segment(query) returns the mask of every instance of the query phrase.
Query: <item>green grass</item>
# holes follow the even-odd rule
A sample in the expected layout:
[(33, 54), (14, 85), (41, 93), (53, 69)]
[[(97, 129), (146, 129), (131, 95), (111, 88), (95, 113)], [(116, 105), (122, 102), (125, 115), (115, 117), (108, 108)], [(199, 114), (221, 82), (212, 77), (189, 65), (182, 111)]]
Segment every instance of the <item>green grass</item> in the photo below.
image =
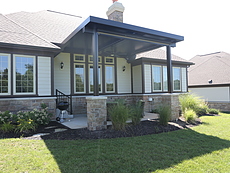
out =
[(165, 133), (154, 135), (150, 135), (139, 137), (111, 139), (97, 140), (84, 140), (68, 141), (46, 140), (4, 139), (0, 139), (0, 172), (8, 173), (15, 172), (40, 172), (44, 173), (54, 172), (71, 173), (80, 172), (84, 173), (93, 172), (99, 173), (110, 172), (126, 173), (135, 172), (139, 173), (156, 172), (201, 172), (229, 172), (230, 168), (230, 129), (229, 131), (230, 118), (230, 114), (221, 114), (221, 116), (207, 116), (201, 117), (203, 124), (194, 128)]

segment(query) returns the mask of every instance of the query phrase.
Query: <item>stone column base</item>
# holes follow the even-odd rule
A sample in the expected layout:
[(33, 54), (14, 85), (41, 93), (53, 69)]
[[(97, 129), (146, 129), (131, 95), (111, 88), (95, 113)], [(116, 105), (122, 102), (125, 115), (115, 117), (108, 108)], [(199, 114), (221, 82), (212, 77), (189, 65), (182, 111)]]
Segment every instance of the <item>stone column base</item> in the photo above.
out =
[(91, 131), (107, 129), (107, 110), (106, 103), (107, 97), (95, 96), (91, 97), (86, 97), (87, 107), (87, 121), (88, 129)]

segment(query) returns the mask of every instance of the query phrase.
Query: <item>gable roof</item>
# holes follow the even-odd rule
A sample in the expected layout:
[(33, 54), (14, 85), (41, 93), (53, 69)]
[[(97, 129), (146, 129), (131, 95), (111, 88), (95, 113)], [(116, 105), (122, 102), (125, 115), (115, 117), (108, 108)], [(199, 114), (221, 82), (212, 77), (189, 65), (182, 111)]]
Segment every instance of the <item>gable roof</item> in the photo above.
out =
[(6, 16), (20, 25), (26, 28), (32, 32), (38, 35), (52, 43), (62, 43), (67, 36), (71, 33), (81, 24), (83, 20), (82, 18), (78, 16), (61, 13), (48, 10), (43, 10), (45, 11), (33, 12), (19, 12), (6, 15)]
[(16, 23), (5, 16), (1, 14), (0, 15), (0, 24), (1, 22), (0, 29), (0, 45), (5, 46), (6, 46), (9, 44), (12, 46), (24, 46), (39, 47), (53, 49), (60, 49), (57, 46), (42, 38)]
[[(156, 49), (149, 51), (138, 54), (137, 53), (136, 59), (143, 58), (148, 58), (155, 59), (166, 60), (167, 58), (166, 51), (161, 49), (162, 48), (157, 48), (159, 49)], [(193, 65), (193, 62), (188, 61), (180, 57), (173, 54), (171, 54), (171, 58), (173, 62), (183, 62), (188, 64), (189, 65)]]
[[(206, 85), (228, 84), (230, 84), (230, 76), (229, 78), (230, 70), (230, 55), (229, 53), (221, 52), (215, 52), (217, 53), (213, 53), (204, 55), (198, 55), (191, 59), (195, 64), (195, 65), (190, 67), (188, 71), (189, 86)], [(212, 84), (209, 84), (209, 80), (212, 80)]]

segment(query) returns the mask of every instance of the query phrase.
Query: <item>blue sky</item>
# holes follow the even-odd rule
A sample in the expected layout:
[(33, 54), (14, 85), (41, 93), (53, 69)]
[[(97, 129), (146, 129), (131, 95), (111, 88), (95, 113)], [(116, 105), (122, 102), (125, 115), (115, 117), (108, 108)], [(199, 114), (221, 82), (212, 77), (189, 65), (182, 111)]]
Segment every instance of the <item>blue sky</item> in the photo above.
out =
[[(184, 36), (185, 40), (182, 42), (177, 44), (177, 47), (172, 49), (172, 53), (185, 59), (190, 59), (195, 56), (205, 54), (221, 51), (224, 51), (230, 54), (230, 47), (229, 43), (230, 37), (230, 27), (229, 22), (230, 12), (229, 8), (230, 4), (229, 0), (172, 0), (118, 0), (125, 6), (124, 18), (124, 22), (135, 25), (153, 29)], [(107, 19), (106, 12), (110, 5), (112, 5), (112, 0), (64, 0), (66, 1), (58, 0), (41, 0), (37, 1), (27, 0), (8, 0), (1, 3), (0, 13), (5, 14), (21, 11), (35, 12), (42, 10), (51, 10), (78, 15), (85, 17), (90, 15)]]

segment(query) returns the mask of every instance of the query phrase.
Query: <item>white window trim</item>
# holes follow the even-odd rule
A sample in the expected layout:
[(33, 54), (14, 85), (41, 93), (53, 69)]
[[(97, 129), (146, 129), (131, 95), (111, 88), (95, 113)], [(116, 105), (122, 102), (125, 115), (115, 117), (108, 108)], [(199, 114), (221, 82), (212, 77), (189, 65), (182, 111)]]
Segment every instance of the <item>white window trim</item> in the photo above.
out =
[(163, 88), (163, 83), (162, 85), (163, 80), (162, 82), (163, 77), (162, 74), (162, 70), (163, 70), (161, 65), (152, 65), (152, 71), (154, 66), (156, 67), (160, 67), (161, 69), (160, 71), (161, 75), (161, 79), (160, 77), (161, 81), (161, 90), (154, 90), (154, 86), (153, 77), (153, 70), (152, 73), (152, 92), (162, 92)]
[[(36, 94), (36, 65), (35, 56), (31, 56), (25, 55), (14, 54), (13, 57), (13, 82), (14, 80), (13, 93), (15, 95), (27, 95)], [(15, 61), (16, 63), (15, 59), (18, 55), (20, 57), (33, 58), (33, 73), (34, 71), (33, 77), (34, 81), (33, 82), (34, 92), (28, 93), (16, 93), (16, 74), (15, 76), (16, 70), (16, 66)]]
[(7, 56), (8, 58), (8, 93), (0, 93), (0, 95), (10, 95), (11, 89), (11, 58), (10, 54), (8, 54), (0, 53), (0, 56)]
[[(182, 91), (182, 85), (181, 87), (182, 81), (181, 68), (182, 67), (174, 67), (172, 68), (174, 69), (178, 68), (176, 69), (179, 69), (180, 77), (180, 89), (178, 90), (175, 89), (174, 86), (174, 74), (173, 75), (173, 91), (178, 91)], [(173, 71), (173, 74), (174, 72), (174, 70)]]
[[(74, 93), (79, 94), (87, 93), (86, 92), (86, 71), (85, 64), (83, 63), (74, 63)], [(84, 91), (82, 92), (76, 92), (76, 79), (75, 74), (76, 76), (75, 69), (75, 65), (83, 65), (84, 69)]]
[[(74, 61), (77, 62), (85, 62), (85, 55), (83, 54), (74, 54)], [(83, 56), (83, 60), (77, 60), (76, 61), (75, 56)]]
[(105, 72), (106, 70), (106, 67), (113, 67), (113, 91), (107, 91), (106, 78), (106, 72), (105, 73), (105, 93), (114, 93), (115, 91), (115, 69), (114, 65), (105, 65)]
[[(114, 57), (105, 57), (105, 64), (114, 64)], [(113, 62), (106, 62), (106, 59), (113, 59)]]
[[(168, 92), (168, 81), (167, 70), (167, 66), (162, 66), (162, 91), (164, 92)], [(166, 68), (166, 76), (167, 80), (166, 87), (167, 85), (167, 90), (164, 90), (164, 74), (165, 76), (164, 72), (164, 68)]]
[[(90, 58), (94, 56), (93, 55), (89, 55), (88, 57), (88, 61), (89, 63), (93, 63), (93, 61), (90, 61)], [(100, 61), (98, 61), (98, 63), (102, 63), (102, 58), (103, 57), (99, 56), (98, 57)]]
[[(98, 65), (99, 68), (100, 66), (100, 75), (101, 87), (101, 91), (98, 92), (101, 93), (102, 93), (103, 89), (102, 76), (102, 65)], [(89, 89), (89, 93), (93, 93), (93, 91), (90, 91), (90, 66), (93, 66), (93, 64), (89, 64), (88, 67), (88, 72), (89, 78), (88, 76), (89, 83), (88, 81), (89, 87), (88, 85)]]

